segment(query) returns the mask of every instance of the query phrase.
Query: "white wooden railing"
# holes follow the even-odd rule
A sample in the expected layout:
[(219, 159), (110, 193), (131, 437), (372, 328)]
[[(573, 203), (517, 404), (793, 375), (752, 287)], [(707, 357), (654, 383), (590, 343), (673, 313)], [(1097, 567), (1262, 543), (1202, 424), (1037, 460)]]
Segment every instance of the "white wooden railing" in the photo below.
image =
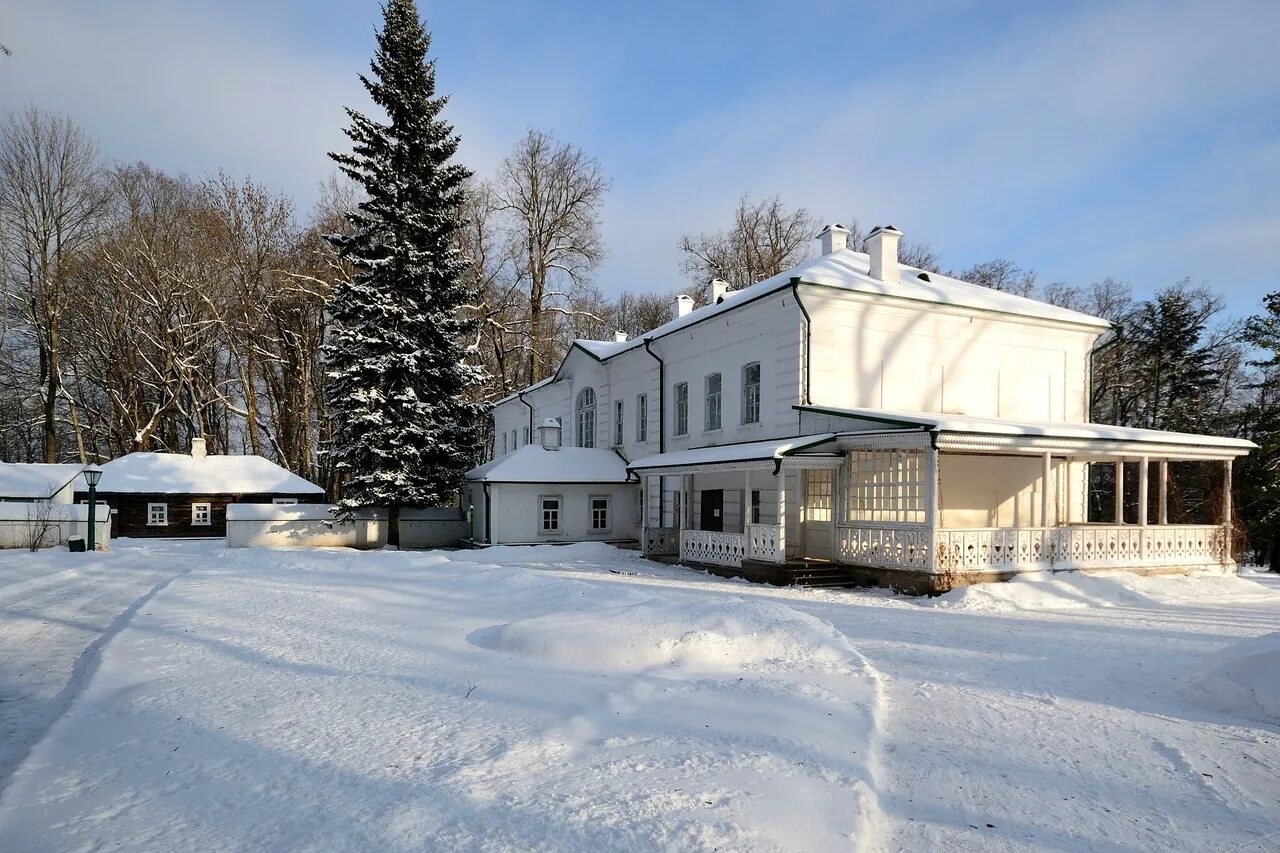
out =
[(645, 527), (643, 533), (643, 553), (647, 556), (674, 556), (678, 554), (679, 546), (679, 528), (651, 528)]
[(1089, 525), (1043, 528), (984, 528), (929, 530), (917, 527), (895, 526), (839, 526), (839, 561), (861, 565), (939, 571), (959, 571), (1149, 567), (1170, 567), (1219, 565), (1226, 561), (1225, 538), (1221, 525), (1116, 526), (1112, 525)]
[(781, 530), (778, 525), (750, 524), (747, 527), (747, 552), (748, 558), (754, 561), (773, 563), (782, 563), (786, 559)]
[(747, 553), (746, 535), (741, 534), (694, 530), (681, 530), (680, 535), (680, 559), (689, 561), (736, 568), (740, 568)]

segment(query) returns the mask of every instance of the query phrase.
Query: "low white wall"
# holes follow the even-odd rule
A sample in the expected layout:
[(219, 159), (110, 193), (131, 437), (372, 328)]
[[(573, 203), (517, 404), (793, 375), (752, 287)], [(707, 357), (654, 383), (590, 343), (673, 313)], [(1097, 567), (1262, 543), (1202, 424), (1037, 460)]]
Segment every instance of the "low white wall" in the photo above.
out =
[[(32, 502), (0, 502), (0, 548), (30, 548), (38, 538), (40, 547), (54, 547), (63, 545), (71, 538), (79, 537), (87, 539), (89, 506), (36, 501)], [(95, 510), (95, 545), (100, 549), (107, 548), (110, 538), (110, 510), (107, 504), (99, 503)]]
[(228, 504), (226, 546), (232, 548), (270, 546), (305, 547), (346, 547), (362, 549), (380, 548), (387, 543), (386, 510), (362, 510), (344, 522), (334, 521), (335, 507), (322, 504), (277, 505), (271, 504)]
[(466, 521), (465, 510), (459, 507), (427, 508), (405, 508), (400, 510), (400, 548), (419, 549), (455, 546), (468, 535), (468, 525)]

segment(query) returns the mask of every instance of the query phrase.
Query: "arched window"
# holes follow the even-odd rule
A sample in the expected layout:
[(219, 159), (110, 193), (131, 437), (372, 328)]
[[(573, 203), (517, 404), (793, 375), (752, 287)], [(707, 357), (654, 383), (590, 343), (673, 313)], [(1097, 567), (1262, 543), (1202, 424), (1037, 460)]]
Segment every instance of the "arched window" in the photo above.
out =
[(596, 395), (592, 388), (588, 387), (582, 389), (577, 396), (575, 410), (577, 443), (579, 447), (591, 448), (595, 447), (596, 412)]

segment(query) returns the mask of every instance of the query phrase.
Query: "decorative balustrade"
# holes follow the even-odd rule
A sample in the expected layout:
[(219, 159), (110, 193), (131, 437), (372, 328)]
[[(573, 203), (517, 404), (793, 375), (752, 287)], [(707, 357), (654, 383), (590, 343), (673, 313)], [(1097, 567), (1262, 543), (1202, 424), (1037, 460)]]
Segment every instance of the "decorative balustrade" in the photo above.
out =
[(643, 553), (647, 556), (674, 556), (678, 554), (679, 546), (679, 528), (644, 528)]
[(747, 554), (749, 559), (762, 562), (781, 563), (785, 561), (785, 555), (781, 530), (778, 525), (750, 524), (747, 527)]
[(1212, 525), (1120, 526), (1074, 526), (1047, 528), (985, 528), (928, 530), (920, 527), (858, 525), (839, 527), (839, 561), (879, 567), (940, 571), (1008, 571), (1012, 570), (1198, 566), (1221, 564), (1225, 558), (1225, 538), (1221, 527)]
[(743, 534), (693, 530), (682, 530), (679, 537), (681, 559), (694, 562), (740, 568), (747, 553), (747, 537)]

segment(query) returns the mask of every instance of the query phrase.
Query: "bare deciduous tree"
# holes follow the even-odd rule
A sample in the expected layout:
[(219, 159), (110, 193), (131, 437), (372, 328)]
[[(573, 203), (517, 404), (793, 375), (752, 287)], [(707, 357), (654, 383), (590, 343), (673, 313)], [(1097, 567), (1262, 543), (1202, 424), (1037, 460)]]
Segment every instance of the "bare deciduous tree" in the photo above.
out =
[(777, 274), (805, 259), (808, 253), (809, 243), (818, 230), (819, 222), (803, 208), (789, 210), (777, 195), (754, 203), (748, 194), (743, 194), (735, 211), (733, 225), (727, 230), (682, 236), (679, 247), (684, 255), (680, 268), (700, 285), (713, 277), (723, 279), (735, 287), (743, 287)]

